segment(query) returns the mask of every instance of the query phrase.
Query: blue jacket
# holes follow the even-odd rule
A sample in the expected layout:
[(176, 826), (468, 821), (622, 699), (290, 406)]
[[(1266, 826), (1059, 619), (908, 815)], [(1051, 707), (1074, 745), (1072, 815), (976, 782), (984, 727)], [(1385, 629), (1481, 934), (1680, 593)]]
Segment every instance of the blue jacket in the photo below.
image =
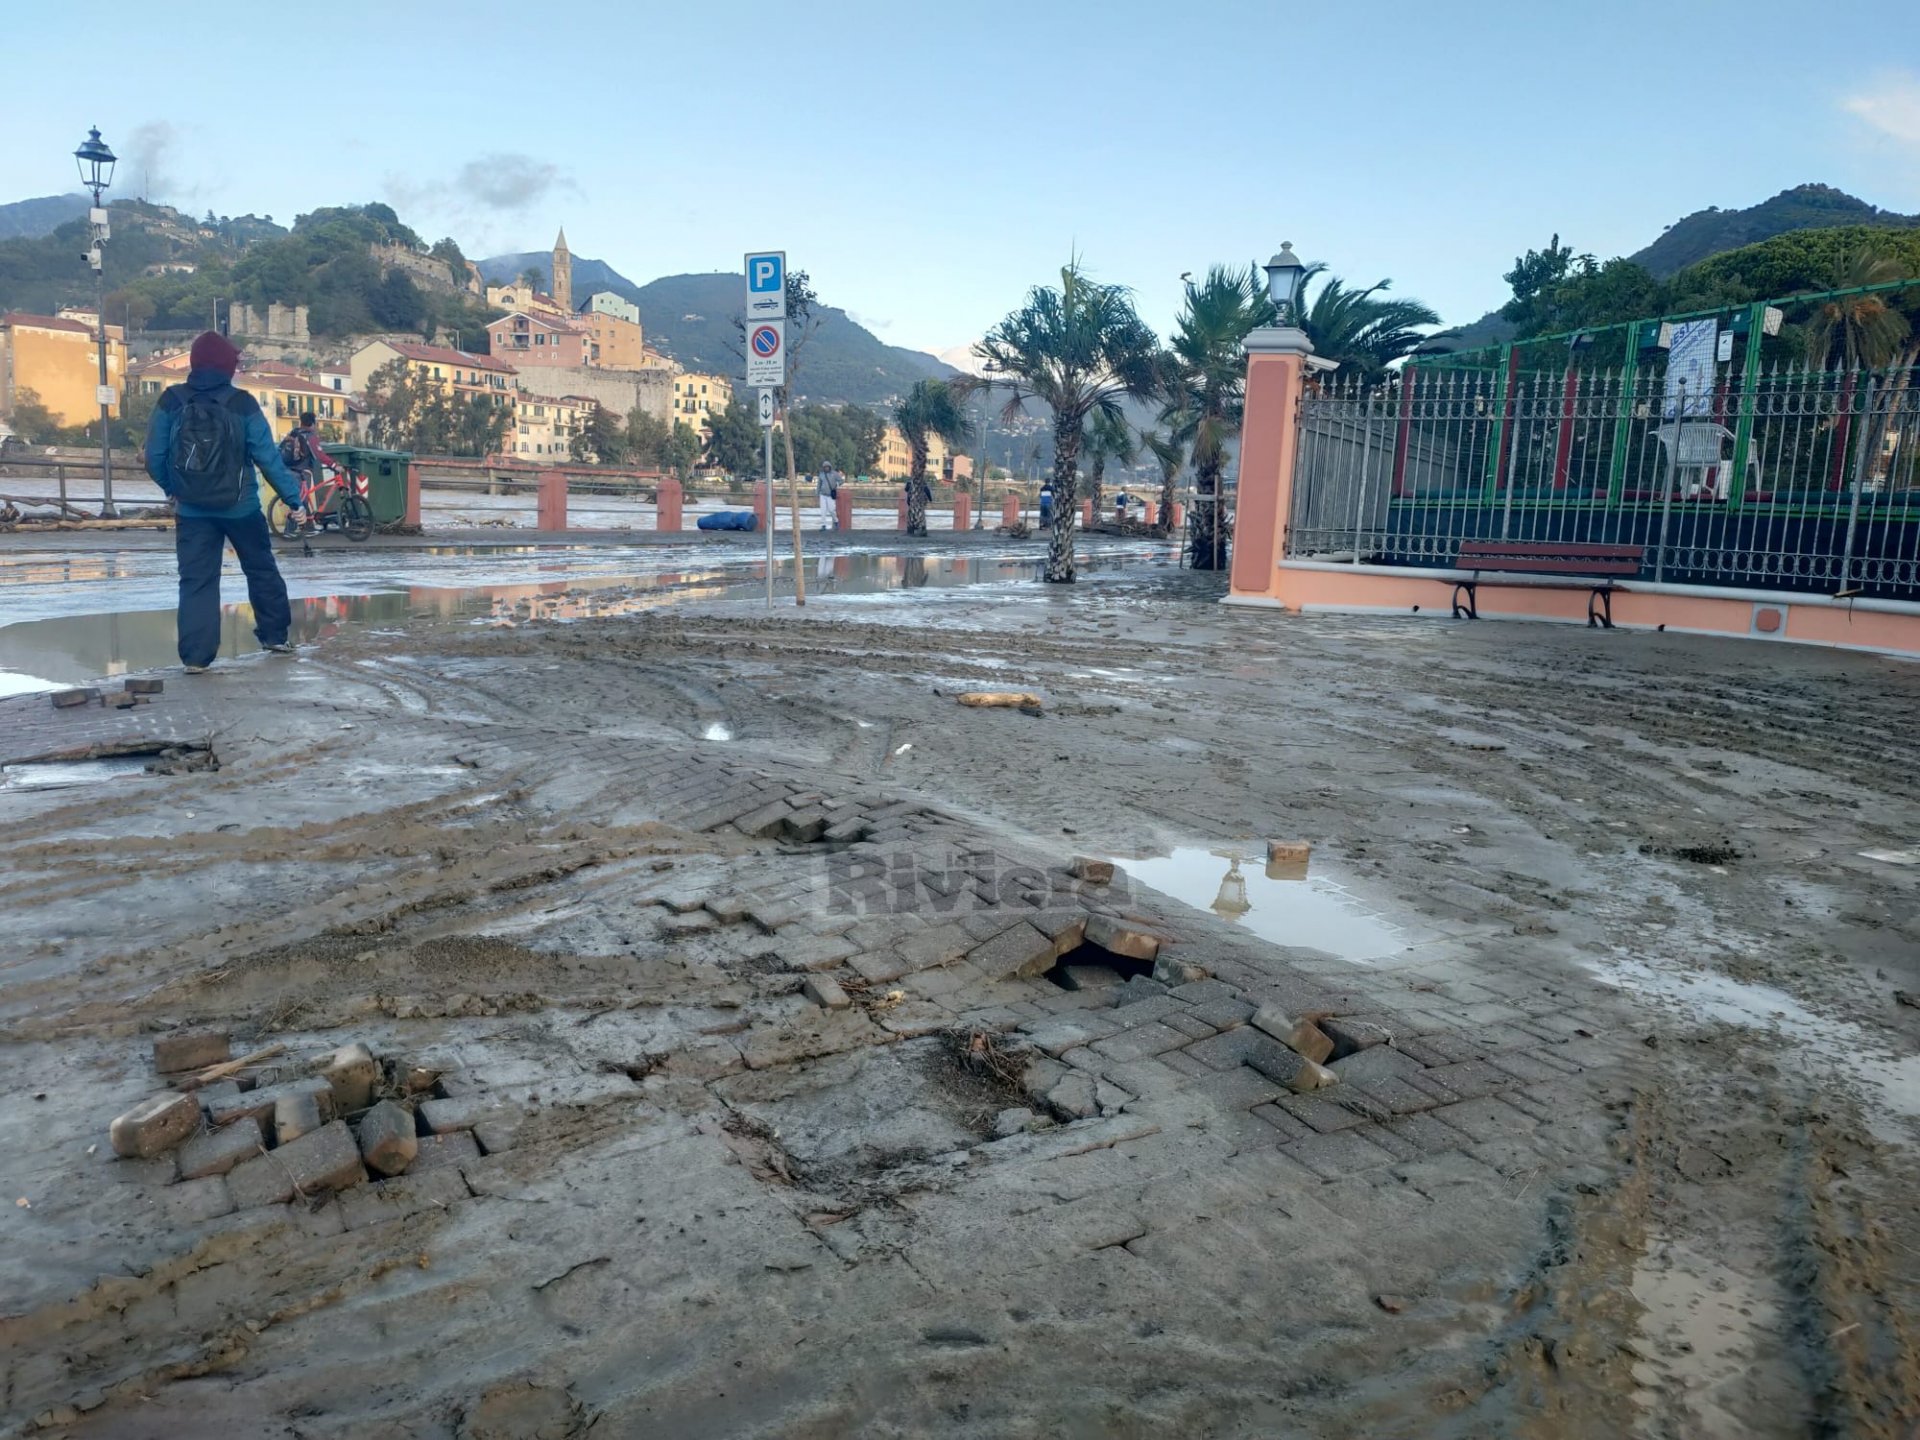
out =
[[(170, 496), (178, 494), (179, 486), (171, 471), (170, 453), (186, 388), (224, 400), (235, 388), (230, 377), (218, 370), (194, 369), (183, 386), (171, 387), (162, 397), (150, 420), (145, 449), (145, 468), (156, 484)], [(291, 507), (300, 504), (300, 479), (283, 463), (269, 423), (255, 400), (244, 392), (238, 392), (243, 398), (245, 444), (249, 458)], [(187, 518), (241, 519), (261, 511), (257, 482), (250, 469), (239, 501), (231, 509), (217, 510), (177, 502), (177, 513)]]

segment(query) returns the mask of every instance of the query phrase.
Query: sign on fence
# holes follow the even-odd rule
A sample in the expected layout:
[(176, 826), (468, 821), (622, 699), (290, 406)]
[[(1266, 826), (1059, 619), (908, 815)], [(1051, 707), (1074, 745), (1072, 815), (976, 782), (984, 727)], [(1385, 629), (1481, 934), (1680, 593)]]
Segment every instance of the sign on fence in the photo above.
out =
[(1664, 416), (1669, 417), (1710, 414), (1712, 407), (1718, 345), (1718, 321), (1710, 318), (1671, 325), (1665, 393)]

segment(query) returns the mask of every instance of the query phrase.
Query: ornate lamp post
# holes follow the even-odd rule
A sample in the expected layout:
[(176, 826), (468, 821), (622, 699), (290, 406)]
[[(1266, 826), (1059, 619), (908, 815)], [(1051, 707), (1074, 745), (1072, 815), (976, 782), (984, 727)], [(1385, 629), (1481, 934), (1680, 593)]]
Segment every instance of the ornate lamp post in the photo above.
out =
[(85, 256), (96, 279), (98, 367), (103, 494), (101, 518), (116, 518), (112, 487), (110, 412), (115, 399), (108, 375), (108, 343), (104, 304), (103, 246), (110, 236), (108, 212), (102, 205), (102, 195), (110, 185), (117, 158), (101, 138), (98, 127), (92, 127), (87, 140), (74, 152), (82, 185), (93, 194), (90, 212), (91, 244)]
[(1268, 280), (1269, 295), (1276, 309), (1276, 325), (1280, 327), (1297, 327), (1300, 286), (1307, 267), (1294, 253), (1290, 241), (1286, 241), (1264, 267)]

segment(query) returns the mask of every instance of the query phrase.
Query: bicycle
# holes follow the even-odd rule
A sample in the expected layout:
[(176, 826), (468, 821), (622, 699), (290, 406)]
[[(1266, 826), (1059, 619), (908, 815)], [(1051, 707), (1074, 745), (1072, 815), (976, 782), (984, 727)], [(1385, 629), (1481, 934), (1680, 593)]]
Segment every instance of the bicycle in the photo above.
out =
[(272, 532), (288, 540), (298, 537), (305, 528), (309, 533), (337, 525), (349, 541), (364, 542), (373, 532), (374, 520), (366, 478), (353, 472), (325, 466), (323, 478), (315, 479), (303, 473), (301, 487), (301, 499), (307, 518), (304, 526), (296, 519), (284, 500), (276, 493), (270, 498), (267, 517)]

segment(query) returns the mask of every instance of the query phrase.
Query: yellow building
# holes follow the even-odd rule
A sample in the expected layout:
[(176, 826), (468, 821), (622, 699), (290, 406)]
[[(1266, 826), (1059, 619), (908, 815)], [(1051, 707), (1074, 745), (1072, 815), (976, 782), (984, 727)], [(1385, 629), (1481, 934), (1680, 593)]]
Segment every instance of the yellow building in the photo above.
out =
[(499, 405), (512, 405), (518, 397), (517, 370), (512, 366), (494, 358), (439, 346), (379, 340), (371, 342), (355, 352), (349, 364), (352, 393), (364, 396), (374, 374), (395, 361), (404, 362), (411, 373), (447, 392), (460, 396), (483, 395)]
[[(31, 391), (60, 425), (82, 426), (99, 418), (98, 346), (93, 325), (74, 319), (10, 312), (0, 316), (0, 417), (11, 416), (23, 391)], [(116, 390), (116, 400), (109, 413), (119, 414), (117, 394), (126, 381), (128, 357), (123, 326), (108, 326), (108, 383)]]
[(724, 412), (732, 402), (734, 388), (729, 380), (719, 375), (699, 373), (685, 373), (674, 376), (668, 421), (670, 426), (684, 422), (699, 433), (703, 441), (710, 438), (711, 417)]
[(576, 319), (587, 324), (591, 333), (591, 354), (589, 364), (598, 368), (625, 370), (639, 370), (653, 368), (648, 363), (649, 352), (645, 346), (642, 326), (621, 316), (590, 309), (582, 312)]
[(585, 397), (570, 396), (554, 399), (522, 394), (517, 399), (514, 429), (507, 442), (510, 455), (515, 459), (542, 460), (571, 459), (572, 440), (584, 427), (595, 407), (595, 402)]
[[(910, 476), (912, 460), (911, 450), (904, 435), (895, 424), (888, 423), (879, 443), (878, 455), (873, 472), (875, 477), (885, 479), (904, 479)], [(937, 436), (929, 436), (926, 473), (931, 478), (937, 480), (947, 476), (949, 453), (947, 445)]]
[(297, 424), (301, 412), (314, 412), (322, 440), (342, 441), (346, 438), (348, 418), (347, 397), (309, 379), (291, 367), (269, 363), (237, 373), (234, 384), (255, 397), (269, 421), (275, 440), (283, 439)]

